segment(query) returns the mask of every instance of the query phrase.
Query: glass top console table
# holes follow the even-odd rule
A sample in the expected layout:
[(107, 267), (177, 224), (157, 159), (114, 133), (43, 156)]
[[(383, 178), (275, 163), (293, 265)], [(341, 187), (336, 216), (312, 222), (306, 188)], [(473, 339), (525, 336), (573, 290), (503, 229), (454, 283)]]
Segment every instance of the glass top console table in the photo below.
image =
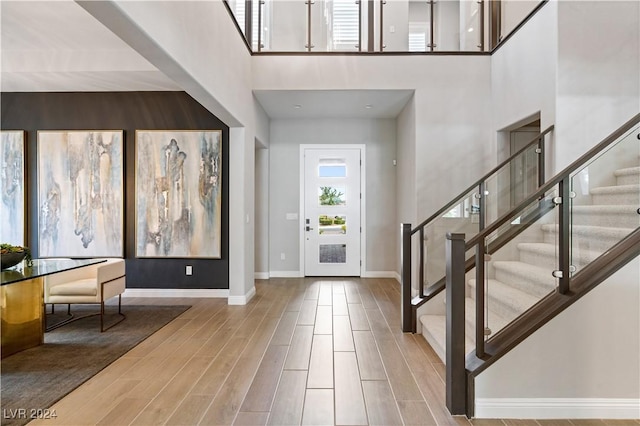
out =
[(23, 350), (42, 344), (44, 340), (45, 321), (44, 300), (44, 276), (80, 268), (102, 262), (106, 262), (106, 259), (33, 259), (33, 266), (26, 266), (23, 262), (14, 267), (0, 271), (0, 315), (2, 332), (1, 337), (1, 354), (2, 358)]

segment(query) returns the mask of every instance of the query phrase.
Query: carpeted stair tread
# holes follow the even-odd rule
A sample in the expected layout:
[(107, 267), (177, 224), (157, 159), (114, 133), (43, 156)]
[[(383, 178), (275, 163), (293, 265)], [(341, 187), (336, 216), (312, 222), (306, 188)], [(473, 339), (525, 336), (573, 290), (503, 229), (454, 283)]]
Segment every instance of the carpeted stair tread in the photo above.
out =
[[(446, 317), (443, 315), (422, 315), (419, 319), (422, 325), (422, 334), (433, 349), (443, 362), (445, 362), (446, 352)], [(475, 342), (465, 335), (465, 353), (468, 353), (475, 349)]]
[(640, 184), (629, 184), (623, 185), (610, 186), (595, 188), (591, 190), (592, 199), (594, 204), (601, 204), (612, 205), (617, 204), (622, 205), (637, 204), (640, 200)]
[(595, 188), (590, 191), (592, 195), (597, 194), (621, 194), (632, 193), (636, 194), (640, 193), (640, 184), (630, 184), (626, 185), (618, 185), (602, 187)]
[[(578, 225), (573, 225), (571, 228), (571, 234), (576, 235), (587, 236), (591, 238), (607, 238), (622, 239), (633, 231), (635, 228), (628, 228), (608, 227), (600, 226)], [(542, 232), (558, 233), (558, 225), (554, 224), (546, 224), (541, 226)]]
[[(498, 314), (507, 321), (511, 321), (521, 314), (540, 300), (539, 298), (494, 279), (488, 279), (488, 286), (489, 308)], [(475, 299), (475, 294), (476, 280), (469, 280), (469, 287), (472, 289), (470, 298)]]
[(519, 261), (495, 261), (492, 263), (495, 270), (495, 279), (529, 294), (535, 297), (542, 297), (552, 291), (556, 286), (556, 280), (552, 275), (553, 269), (533, 265)]
[(631, 167), (629, 168), (621, 169), (614, 172), (615, 178), (616, 176), (616, 181), (617, 185), (621, 185), (636, 184), (640, 183), (640, 167)]
[[(549, 269), (553, 268), (557, 268), (557, 247), (555, 244), (543, 243), (518, 243), (517, 247), (520, 253), (520, 258), (521, 262), (527, 263), (542, 267)], [(602, 252), (591, 250), (575, 250), (572, 254), (572, 264), (583, 266), (591, 262), (601, 255)]]
[(580, 205), (572, 207), (573, 223), (577, 225), (583, 225), (612, 227), (635, 228), (640, 226), (640, 216), (637, 212), (638, 205)]

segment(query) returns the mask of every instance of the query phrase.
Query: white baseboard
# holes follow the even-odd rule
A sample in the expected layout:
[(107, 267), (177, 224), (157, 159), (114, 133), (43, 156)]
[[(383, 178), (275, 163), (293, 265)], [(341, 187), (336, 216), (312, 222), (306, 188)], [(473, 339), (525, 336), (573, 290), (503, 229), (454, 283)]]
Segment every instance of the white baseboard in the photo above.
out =
[(127, 288), (123, 294), (123, 297), (174, 297), (197, 298), (225, 298), (229, 297), (229, 289), (165, 289), (143, 288)]
[(239, 296), (233, 296), (229, 295), (228, 298), (228, 304), (231, 305), (245, 305), (255, 296), (256, 292), (256, 291), (255, 287), (252, 287), (245, 295)]
[(393, 271), (365, 271), (362, 276), (362, 278), (388, 278), (397, 279), (399, 278), (399, 274), (397, 272)]
[(270, 275), (269, 272), (255, 272), (254, 275), (254, 279), (259, 280), (265, 280), (269, 279)]
[(475, 404), (475, 418), (546, 419), (560, 419), (564, 418), (577, 419), (637, 419), (640, 413), (640, 399), (615, 399), (593, 398), (477, 398)]
[(270, 271), (268, 275), (272, 278), (298, 278), (303, 276), (300, 271)]

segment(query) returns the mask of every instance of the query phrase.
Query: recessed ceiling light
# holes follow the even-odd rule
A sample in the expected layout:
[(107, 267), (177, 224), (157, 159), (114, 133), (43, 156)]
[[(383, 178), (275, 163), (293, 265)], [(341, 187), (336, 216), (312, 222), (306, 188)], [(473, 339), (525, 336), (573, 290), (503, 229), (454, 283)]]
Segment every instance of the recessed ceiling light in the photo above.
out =
[(371, 109), (373, 106), (370, 104), (366, 104), (365, 107), (367, 109)]
[(293, 107), (296, 109), (299, 109), (303, 106), (300, 104), (295, 104)]

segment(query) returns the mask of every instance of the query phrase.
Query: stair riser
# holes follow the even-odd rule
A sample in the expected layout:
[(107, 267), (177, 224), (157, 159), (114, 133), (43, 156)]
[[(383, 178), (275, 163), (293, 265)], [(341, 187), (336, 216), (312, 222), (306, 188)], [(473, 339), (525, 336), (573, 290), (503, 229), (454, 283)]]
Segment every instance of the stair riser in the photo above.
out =
[(631, 175), (626, 175), (616, 177), (616, 181), (617, 185), (627, 185), (640, 184), (640, 174), (629, 174)]
[(621, 193), (601, 194), (593, 194), (592, 196), (593, 204), (600, 205), (635, 205), (640, 203), (640, 191), (632, 191), (630, 192)]
[[(550, 255), (543, 254), (526, 251), (520, 251), (520, 261), (526, 263), (541, 267), (549, 270), (550, 271), (558, 269), (558, 262), (557, 257)], [(591, 261), (589, 259), (577, 258), (573, 258), (572, 261), (575, 266), (579, 268), (583, 267)]]
[[(517, 304), (509, 303), (509, 301), (498, 299), (492, 296), (491, 292), (489, 292), (488, 297), (489, 309), (495, 312), (510, 323), (512, 321), (520, 315), (525, 311), (520, 309), (524, 308)], [(470, 297), (475, 301), (475, 289)]]
[(640, 216), (635, 212), (631, 212), (628, 214), (592, 214), (584, 212), (574, 212), (572, 216), (573, 223), (576, 225), (599, 226), (606, 227), (633, 228), (640, 226)]

